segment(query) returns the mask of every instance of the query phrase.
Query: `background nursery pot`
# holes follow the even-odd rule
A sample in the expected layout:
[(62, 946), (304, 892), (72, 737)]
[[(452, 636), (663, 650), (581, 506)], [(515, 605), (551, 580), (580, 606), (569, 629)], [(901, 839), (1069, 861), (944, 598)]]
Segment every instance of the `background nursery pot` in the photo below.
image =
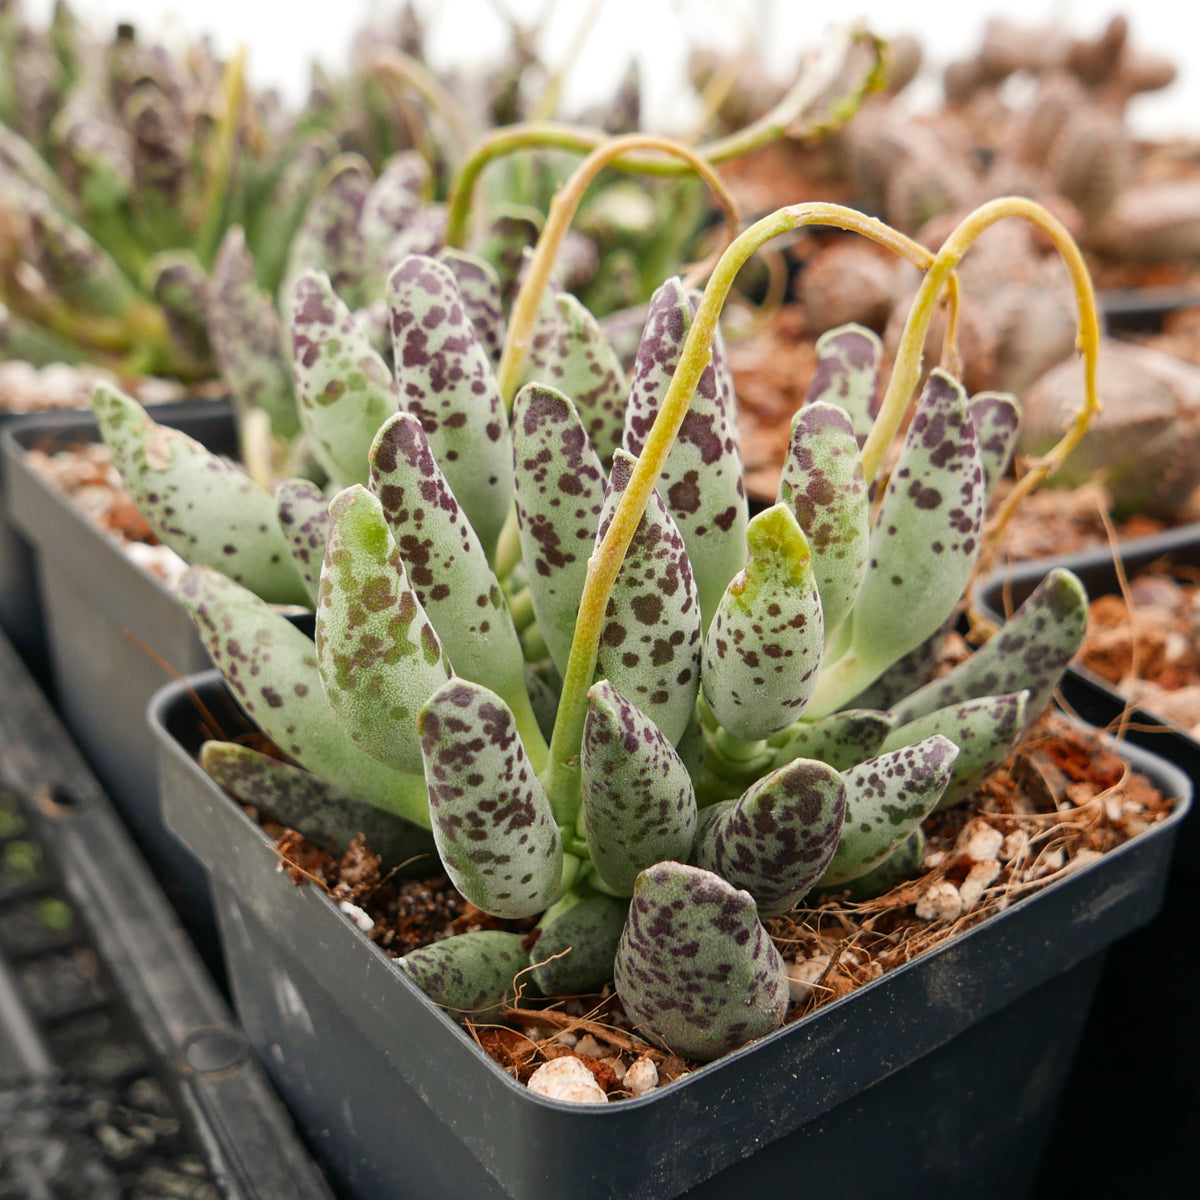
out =
[[(1019, 1195), (1028, 1188), (1107, 946), (1151, 917), (1160, 901), (1173, 838), (1188, 802), (1154, 829), (845, 998), (645, 1097), (597, 1108), (545, 1101), (507, 1076), (315, 887), (298, 887), (280, 870), (276, 846), (203, 772), (192, 757), (206, 735), (196, 719), (193, 692), (227, 729), (238, 720), (215, 671), (164, 687), (152, 701), (149, 720), (160, 739), (164, 810), (171, 826), (210, 869), (233, 992), (241, 1022), (304, 1133), (345, 1195), (361, 1200), (397, 1197), (648, 1197), (745, 1195), (752, 1186), (794, 1186), (798, 1178), (843, 1195)], [(1128, 757), (1168, 795), (1190, 796), (1190, 782), (1180, 771), (1131, 746)]]
[[(146, 702), (165, 679), (165, 668), (146, 651), (146, 645), (180, 674), (201, 669), (210, 663), (188, 615), (165, 585), (138, 566), (66, 496), (29, 467), (25, 451), (36, 448), (47, 450), (100, 440), (96, 423), (89, 414), (61, 413), (15, 420), (2, 436), (9, 513), (14, 526), (35, 554), (37, 592), (46, 627), (50, 682), (64, 720), (190, 930), (211, 960), (215, 949), (210, 903), (205, 875), (163, 826), (158, 805), (154, 743), (143, 718)], [(208, 444), (215, 452), (233, 453), (236, 446), (235, 420), (229, 403), (206, 401), (175, 406), (160, 419)]]

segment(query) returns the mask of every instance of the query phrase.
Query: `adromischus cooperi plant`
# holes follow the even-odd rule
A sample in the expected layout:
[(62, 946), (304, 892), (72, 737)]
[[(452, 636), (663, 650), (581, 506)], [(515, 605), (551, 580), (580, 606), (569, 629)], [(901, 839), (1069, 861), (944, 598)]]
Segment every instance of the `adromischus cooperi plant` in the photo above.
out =
[[(121, 472), (161, 537), (193, 561), (180, 592), (234, 694), (289, 761), (223, 742), (205, 745), (202, 762), (227, 789), (330, 844), (344, 845), (367, 810), (393, 861), (430, 843), (464, 897), (501, 918), (539, 918), (539, 939), (499, 931), (463, 934), (410, 953), (398, 962), (437, 1003), (477, 1013), (494, 1009), (522, 970), (547, 994), (582, 991), (612, 978), (634, 1023), (681, 1054), (708, 1060), (781, 1025), (789, 996), (784, 964), (760, 921), (807, 896), (913, 860), (922, 820), (937, 807), (964, 802), (1042, 710), (1084, 631), (1087, 599), (1074, 575), (1053, 571), (1008, 624), (962, 665), (930, 682), (929, 673), (981, 549), (987, 497), (1012, 448), (1020, 413), (1011, 396), (968, 396), (950, 372), (935, 368), (922, 390), (886, 486), (876, 475), (919, 376), (926, 321), (957, 262), (980, 229), (1010, 212), (1040, 221), (1060, 243), (1081, 295), (1081, 347), (1094, 371), (1095, 322), (1086, 275), (1062, 229), (1025, 201), (1000, 201), (979, 211), (933, 257), (849, 210), (818, 204), (781, 210), (742, 233), (718, 265), (701, 299), (670, 279), (655, 293), (630, 385), (589, 313), (568, 295), (547, 294), (523, 361), (511, 325), (500, 377), (523, 382), (510, 406), (476, 326), (497, 310), (496, 292), (461, 286), (436, 257), (409, 256), (387, 280), (394, 376), (321, 274), (301, 276), (291, 306), (293, 362), (305, 431), (333, 483), (328, 495), (302, 480), (282, 484), (273, 499), (113, 390), (99, 390), (94, 406)], [(777, 503), (750, 520), (740, 477), (733, 390), (715, 322), (739, 265), (770, 235), (814, 221), (859, 229), (913, 254), (928, 270), (886, 394), (876, 407), (880, 345), (873, 334), (851, 326), (823, 336), (811, 395), (796, 416)], [(307, 599), (316, 605), (315, 643), (267, 603)]]

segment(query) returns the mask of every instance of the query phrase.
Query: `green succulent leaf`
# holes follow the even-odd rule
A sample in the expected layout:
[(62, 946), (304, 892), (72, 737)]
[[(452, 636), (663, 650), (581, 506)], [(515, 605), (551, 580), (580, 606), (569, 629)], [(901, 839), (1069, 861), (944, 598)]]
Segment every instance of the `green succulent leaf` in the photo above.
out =
[(369, 452), (370, 488), (378, 498), (406, 568), (408, 578), (439, 637), (455, 674), (485, 684), (501, 694), (511, 706), (525, 700), (525, 657), (506, 602), (477, 535), (463, 513), (437, 463), (417, 417), (399, 412), (380, 428)]
[(1066, 569), (1053, 569), (1001, 629), (967, 660), (897, 703), (891, 711), (899, 723), (906, 723), (941, 708), (982, 697), (1023, 690), (1028, 690), (1022, 733), (1042, 714), (1071, 658), (1076, 654), (1087, 627), (1087, 596), (1080, 579)]
[(848, 415), (841, 409), (825, 402), (810, 402), (799, 410), (792, 421), (790, 440), (781, 475), (777, 500), (792, 510), (812, 552), (812, 564), (820, 596), (827, 644), (831, 642), (853, 605), (866, 573), (870, 532), (870, 504), (854, 431)]
[[(672, 744), (678, 743), (692, 716), (700, 683), (701, 638), (700, 612), (696, 587), (682, 539), (658, 492), (654, 491), (633, 537), (609, 599), (597, 654), (597, 675), (606, 679), (656, 724)], [(636, 462), (620, 449), (615, 457), (596, 541), (602, 540)]]
[(367, 454), (377, 430), (399, 407), (398, 393), (386, 363), (371, 345), (354, 316), (334, 292), (327, 276), (312, 270), (299, 276), (293, 293), (290, 319), (295, 385), (301, 419), (313, 454), (334, 482), (342, 487), (367, 481)]
[(991, 497), (1008, 467), (1016, 448), (1020, 433), (1023, 414), (1016, 397), (1008, 393), (985, 391), (972, 396), (969, 403), (971, 416), (979, 439), (987, 496)]
[(440, 856), (453, 883), (472, 904), (499, 917), (521, 918), (541, 912), (555, 899), (563, 879), (563, 843), (547, 798), (524, 749), (512, 713), (499, 696), (480, 685), (454, 678), (430, 697), (420, 713), (419, 726), (434, 834)]
[(513, 406), (514, 476), (518, 528), (533, 610), (552, 660), (560, 671), (565, 670), (586, 575), (588, 558), (594, 547), (606, 486), (602, 466), (586, 435), (572, 401), (553, 388), (529, 384), (518, 392)]
[(919, 825), (933, 811), (949, 783), (959, 750), (949, 739), (937, 733), (921, 742), (883, 753), (843, 772), (847, 799), (842, 835), (831, 863), (816, 886), (828, 888), (861, 876), (883, 862)]
[(397, 964), (433, 1002), (459, 1016), (485, 1021), (496, 1017), (518, 997), (516, 978), (529, 964), (522, 934), (486, 930), (460, 934), (412, 951), (397, 960)]
[(453, 492), (491, 556), (512, 500), (512, 440), (505, 408), (487, 353), (478, 339), (452, 272), (446, 266), (427, 256), (411, 255), (398, 264), (388, 282), (395, 364), (401, 407), (418, 418)]
[(429, 816), (424, 782), (419, 775), (394, 771), (362, 751), (344, 733), (324, 695), (313, 641), (267, 604), (242, 587), (207, 567), (190, 567), (180, 581), (179, 596), (192, 615), (204, 645), (244, 710), (282, 751), (301, 766), (351, 798), (380, 807), (428, 828)]
[(781, 1026), (790, 997), (785, 965), (759, 920), (752, 897), (709, 871), (675, 862), (663, 862), (646, 869), (639, 877), (614, 964), (615, 985), (626, 1011), (638, 1029), (681, 1055), (707, 1062)]
[(756, 781), (739, 799), (712, 806), (704, 810), (692, 857), (693, 862), (752, 894), (762, 916), (773, 916), (787, 911), (803, 898), (828, 868), (837, 847), (846, 809), (846, 784), (836, 768), (815, 760), (797, 759)]
[(658, 861), (687, 858), (695, 835), (697, 812), (695, 793), (685, 764), (655, 724), (606, 681), (597, 682), (588, 692), (589, 708), (585, 723), (582, 753), (582, 818), (592, 863), (603, 884), (619, 895), (632, 895), (638, 872)]
[(562, 996), (595, 991), (612, 979), (615, 955), (625, 923), (628, 907), (627, 901), (601, 894), (575, 898), (569, 905), (561, 901), (543, 918), (538, 939), (529, 952), (530, 976), (545, 996)]
[(207, 327), (209, 280), (195, 255), (188, 250), (159, 253), (148, 264), (145, 282), (146, 289), (165, 315), (172, 344), (194, 370), (209, 362), (211, 351)]
[(832, 329), (821, 335), (815, 343), (817, 362), (804, 407), (819, 402), (831, 403), (844, 410), (850, 419), (855, 437), (860, 445), (868, 436), (878, 410), (878, 397), (880, 366), (883, 349), (882, 342), (874, 332), (861, 326), (852, 324)]
[(363, 244), (364, 270), (363, 296), (369, 298), (383, 289), (389, 271), (399, 259), (391, 255), (391, 248), (398, 234), (410, 226), (420, 210), (431, 187), (431, 170), (424, 157), (418, 151), (404, 151), (389, 159), (365, 194), (358, 224), (358, 232)]
[(881, 753), (915, 743), (936, 733), (944, 735), (959, 747), (960, 753), (955, 762), (951, 778), (939, 802), (939, 809), (949, 808), (969, 798), (984, 779), (1007, 759), (1022, 731), (1028, 693), (1023, 691), (956, 703), (924, 715), (894, 729), (883, 742)]
[(429, 830), (382, 809), (347, 796), (330, 783), (305, 770), (237, 743), (209, 741), (201, 747), (200, 764), (218, 785), (266, 817), (297, 831), (316, 847), (337, 855), (344, 854), (358, 834), (364, 836), (371, 852), (379, 856), (383, 872), (412, 863), (427, 874), (436, 867), (436, 850)]
[[(710, 363), (702, 376), (658, 482), (658, 489), (683, 538), (696, 580), (705, 626), (712, 618), (728, 583), (743, 566), (748, 514), (736, 441), (734, 395), (723, 386), (729, 375), (719, 364)], [(626, 409), (623, 448), (635, 457), (641, 453), (674, 371), (692, 322), (693, 304), (679, 279), (669, 279), (654, 293), (638, 350)]]
[(317, 602), (316, 649), (326, 697), (348, 735), (370, 755), (400, 771), (420, 772), (422, 761), (416, 721), (421, 706), (451, 675), (438, 637), (413, 588), (377, 497), (356, 484), (335, 496), (330, 506), (329, 528)]
[(552, 296), (553, 320), (538, 322), (522, 378), (554, 387), (573, 401), (591, 443), (606, 470), (610, 468), (615, 450), (621, 445), (626, 397), (626, 373), (604, 336), (596, 319), (573, 294), (559, 292)]
[(329, 501), (324, 492), (309, 480), (296, 478), (283, 481), (277, 485), (275, 493), (278, 522), (291, 548), (293, 562), (303, 581), (314, 609), (317, 599), (321, 567), (323, 562), (329, 522)]
[(299, 431), (299, 418), (295, 404), (291, 371), (280, 320), (268, 296), (260, 290), (255, 278), (255, 265), (241, 227), (230, 227), (221, 243), (213, 266), (207, 309), (208, 331), (217, 365), (242, 415), (255, 407), (267, 413), (273, 432), (288, 439)]
[(159, 538), (188, 562), (210, 565), (274, 604), (307, 604), (307, 594), (276, 516), (275, 500), (234, 465), (214, 454), (186, 434), (155, 422), (137, 402), (109, 385), (97, 386), (92, 408), (113, 461), (133, 499)]
[(823, 675), (813, 702), (814, 717), (842, 708), (888, 667), (935, 633), (957, 606), (978, 554), (985, 502), (982, 460), (961, 383), (940, 369), (933, 370), (919, 401), (898, 460), (890, 477), (871, 536), (869, 569), (854, 606), (848, 650)]
[(816, 721), (801, 720), (769, 740), (774, 753), (773, 766), (783, 766), (795, 758), (817, 759), (839, 770), (844, 770), (876, 754), (894, 724), (894, 718), (886, 712), (867, 709), (846, 709)]
[(705, 700), (722, 728), (743, 741), (763, 740), (787, 728), (799, 717), (814, 688), (824, 645), (822, 610), (808, 543), (790, 508), (780, 503), (754, 517), (747, 529), (748, 558), (745, 566), (729, 583), (704, 640), (702, 680)]
[(835, 890), (846, 893), (851, 901), (858, 902), (876, 897), (920, 873), (923, 869), (926, 845), (924, 830), (919, 825), (884, 861), (870, 871), (848, 882)]
[(499, 364), (503, 349), (505, 323), (499, 278), (494, 268), (485, 260), (450, 247), (443, 247), (436, 253), (436, 259), (450, 270), (453, 274), (465, 307), (479, 341), (493, 367)]
[(886, 669), (850, 702), (857, 708), (888, 710), (925, 684), (932, 676), (939, 663), (948, 638), (955, 628), (959, 614), (956, 608), (939, 629)]

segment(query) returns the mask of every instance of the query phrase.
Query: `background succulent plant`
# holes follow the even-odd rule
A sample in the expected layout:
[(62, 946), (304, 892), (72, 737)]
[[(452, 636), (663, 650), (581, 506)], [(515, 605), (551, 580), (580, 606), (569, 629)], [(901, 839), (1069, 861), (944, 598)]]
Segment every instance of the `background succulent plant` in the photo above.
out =
[[(200, 538), (186, 527), (220, 503), (244, 510), (243, 490), (181, 434), (154, 426), (129, 398), (102, 388), (94, 405), (119, 467), (163, 537), (194, 558), (180, 592), (235, 696), (293, 764), (286, 790), (307, 814), (336, 799), (340, 823), (355, 802), (392, 814), (409, 847), (425, 833), (455, 885), (478, 907), (505, 918), (538, 918), (539, 937), (525, 958), (510, 933), (450, 939), (399, 961), (436, 1001), (460, 1003), (465, 979), (475, 1002), (494, 1005), (523, 960), (547, 994), (593, 987), (612, 977), (634, 1023), (681, 1053), (708, 1060), (781, 1024), (787, 976), (759, 916), (784, 911), (815, 888), (845, 886), (912, 852), (912, 835), (935, 807), (964, 801), (1042, 709), (1085, 629), (1086, 597), (1074, 576), (1056, 571), (997, 635), (961, 666), (930, 682), (932, 663), (980, 552), (987, 495), (1011, 449), (1020, 423), (1011, 397), (976, 396), (939, 368), (923, 389), (885, 488), (873, 478), (912, 383), (933, 299), (972, 237), (1008, 209), (991, 211), (933, 260), (888, 393), (877, 407), (880, 340), (853, 326), (826, 334), (814, 388), (796, 419), (778, 502), (749, 521), (737, 454), (735, 399), (715, 324), (737, 266), (768, 236), (811, 220), (862, 221), (824, 206), (799, 206), (758, 222), (728, 250), (702, 299), (670, 279), (654, 294), (628, 392), (594, 319), (575, 307), (542, 306), (571, 336), (545, 337), (511, 405), (485, 346), (500, 283), (486, 265), (475, 261), (465, 290), (449, 265), (425, 254), (406, 257), (387, 281), (392, 373), (323, 274), (301, 275), (293, 311), (293, 363), (302, 418), (332, 480), (327, 495), (300, 481), (262, 498), (248, 525), (275, 530), (248, 558), (279, 573), (279, 597), (315, 599), (315, 643), (236, 579), (249, 568), (240, 539)], [(212, 747), (204, 755), (240, 795), (258, 797), (279, 768), (247, 748)], [(592, 379), (571, 398), (557, 383)], [(1081, 342), (1094, 359), (1094, 327)]]

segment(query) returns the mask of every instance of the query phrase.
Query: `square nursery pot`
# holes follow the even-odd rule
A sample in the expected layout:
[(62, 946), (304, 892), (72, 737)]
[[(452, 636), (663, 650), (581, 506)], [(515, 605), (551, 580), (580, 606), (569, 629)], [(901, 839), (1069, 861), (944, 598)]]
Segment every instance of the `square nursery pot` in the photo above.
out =
[(6, 639), (0, 638), (0, 887), (0, 1193), (6, 1197), (186, 1197), (208, 1200), (333, 1200), (328, 1183), (302, 1145), (284, 1108), (99, 786)]
[[(154, 740), (145, 723), (145, 703), (169, 675), (139, 642), (149, 647), (180, 675), (206, 668), (210, 662), (186, 612), (166, 586), (141, 569), (65, 495), (31, 470), (25, 452), (35, 447), (46, 451), (100, 440), (98, 426), (89, 413), (63, 412), (25, 417), (8, 425), (0, 439), (9, 520), (31, 550), (35, 566), (36, 602), (44, 619), (49, 665), (47, 689), (55, 698), (62, 718), (206, 957), (215, 964), (215, 929), (206, 875), (164, 827), (159, 809)], [(221, 453), (235, 454), (238, 437), (231, 402), (199, 401), (157, 408), (154, 415)]]
[[(1195, 1021), (1195, 997), (1200, 990), (1200, 965), (1182, 949), (1194, 941), (1194, 914), (1200, 899), (1200, 823), (1192, 814), (1182, 821), (1161, 911), (1149, 924), (1117, 943), (1106, 961), (1040, 1178), (1045, 1197), (1061, 1195), (1063, 1190), (1164, 1200), (1179, 1195), (1180, 1182), (1192, 1172), (1191, 1139), (1200, 1123), (1200, 1032)], [(1065, 707), (1096, 728), (1121, 729), (1126, 744), (1147, 749), (1178, 767), (1195, 783), (1200, 777), (1200, 741), (1144, 709), (1133, 708), (1110, 683), (1081, 667), (1071, 667), (1059, 687)], [(1200, 533), (1193, 526), (1122, 545), (1123, 570), (1130, 575), (1165, 557), (1176, 565), (1200, 568)], [(1042, 561), (1017, 564), (997, 573), (980, 588), (979, 601), (984, 614), (1000, 620), (1007, 595), (1015, 608), (1039, 583), (1047, 566)], [(1090, 597), (1120, 593), (1120, 583), (1108, 548), (1057, 559), (1080, 576)], [(1097, 1132), (1119, 1118), (1122, 1135), (1106, 1143), (1102, 1157), (1094, 1152)], [(1147, 1050), (1148, 1023), (1155, 1038), (1168, 1051)], [(1116, 1098), (1137, 1095), (1149, 1101), (1114, 1104)]]
[(442, 1200), (575, 1200), (746, 1197), (759, 1188), (779, 1195), (1015, 1197), (1028, 1192), (1108, 945), (1151, 918), (1161, 899), (1173, 838), (1191, 792), (1181, 771), (1133, 747), (1129, 755), (1167, 794), (1185, 797), (1169, 821), (836, 1003), (647, 1096), (601, 1107), (573, 1106), (535, 1096), (502, 1071), (314, 886), (297, 887), (280, 867), (274, 843), (201, 771), (193, 756), (201, 740), (192, 690), (231, 733), (239, 718), (215, 670), (163, 688), (150, 704), (150, 719), (159, 739), (166, 820), (209, 870), (238, 1018), (302, 1132), (346, 1200), (438, 1197)]

